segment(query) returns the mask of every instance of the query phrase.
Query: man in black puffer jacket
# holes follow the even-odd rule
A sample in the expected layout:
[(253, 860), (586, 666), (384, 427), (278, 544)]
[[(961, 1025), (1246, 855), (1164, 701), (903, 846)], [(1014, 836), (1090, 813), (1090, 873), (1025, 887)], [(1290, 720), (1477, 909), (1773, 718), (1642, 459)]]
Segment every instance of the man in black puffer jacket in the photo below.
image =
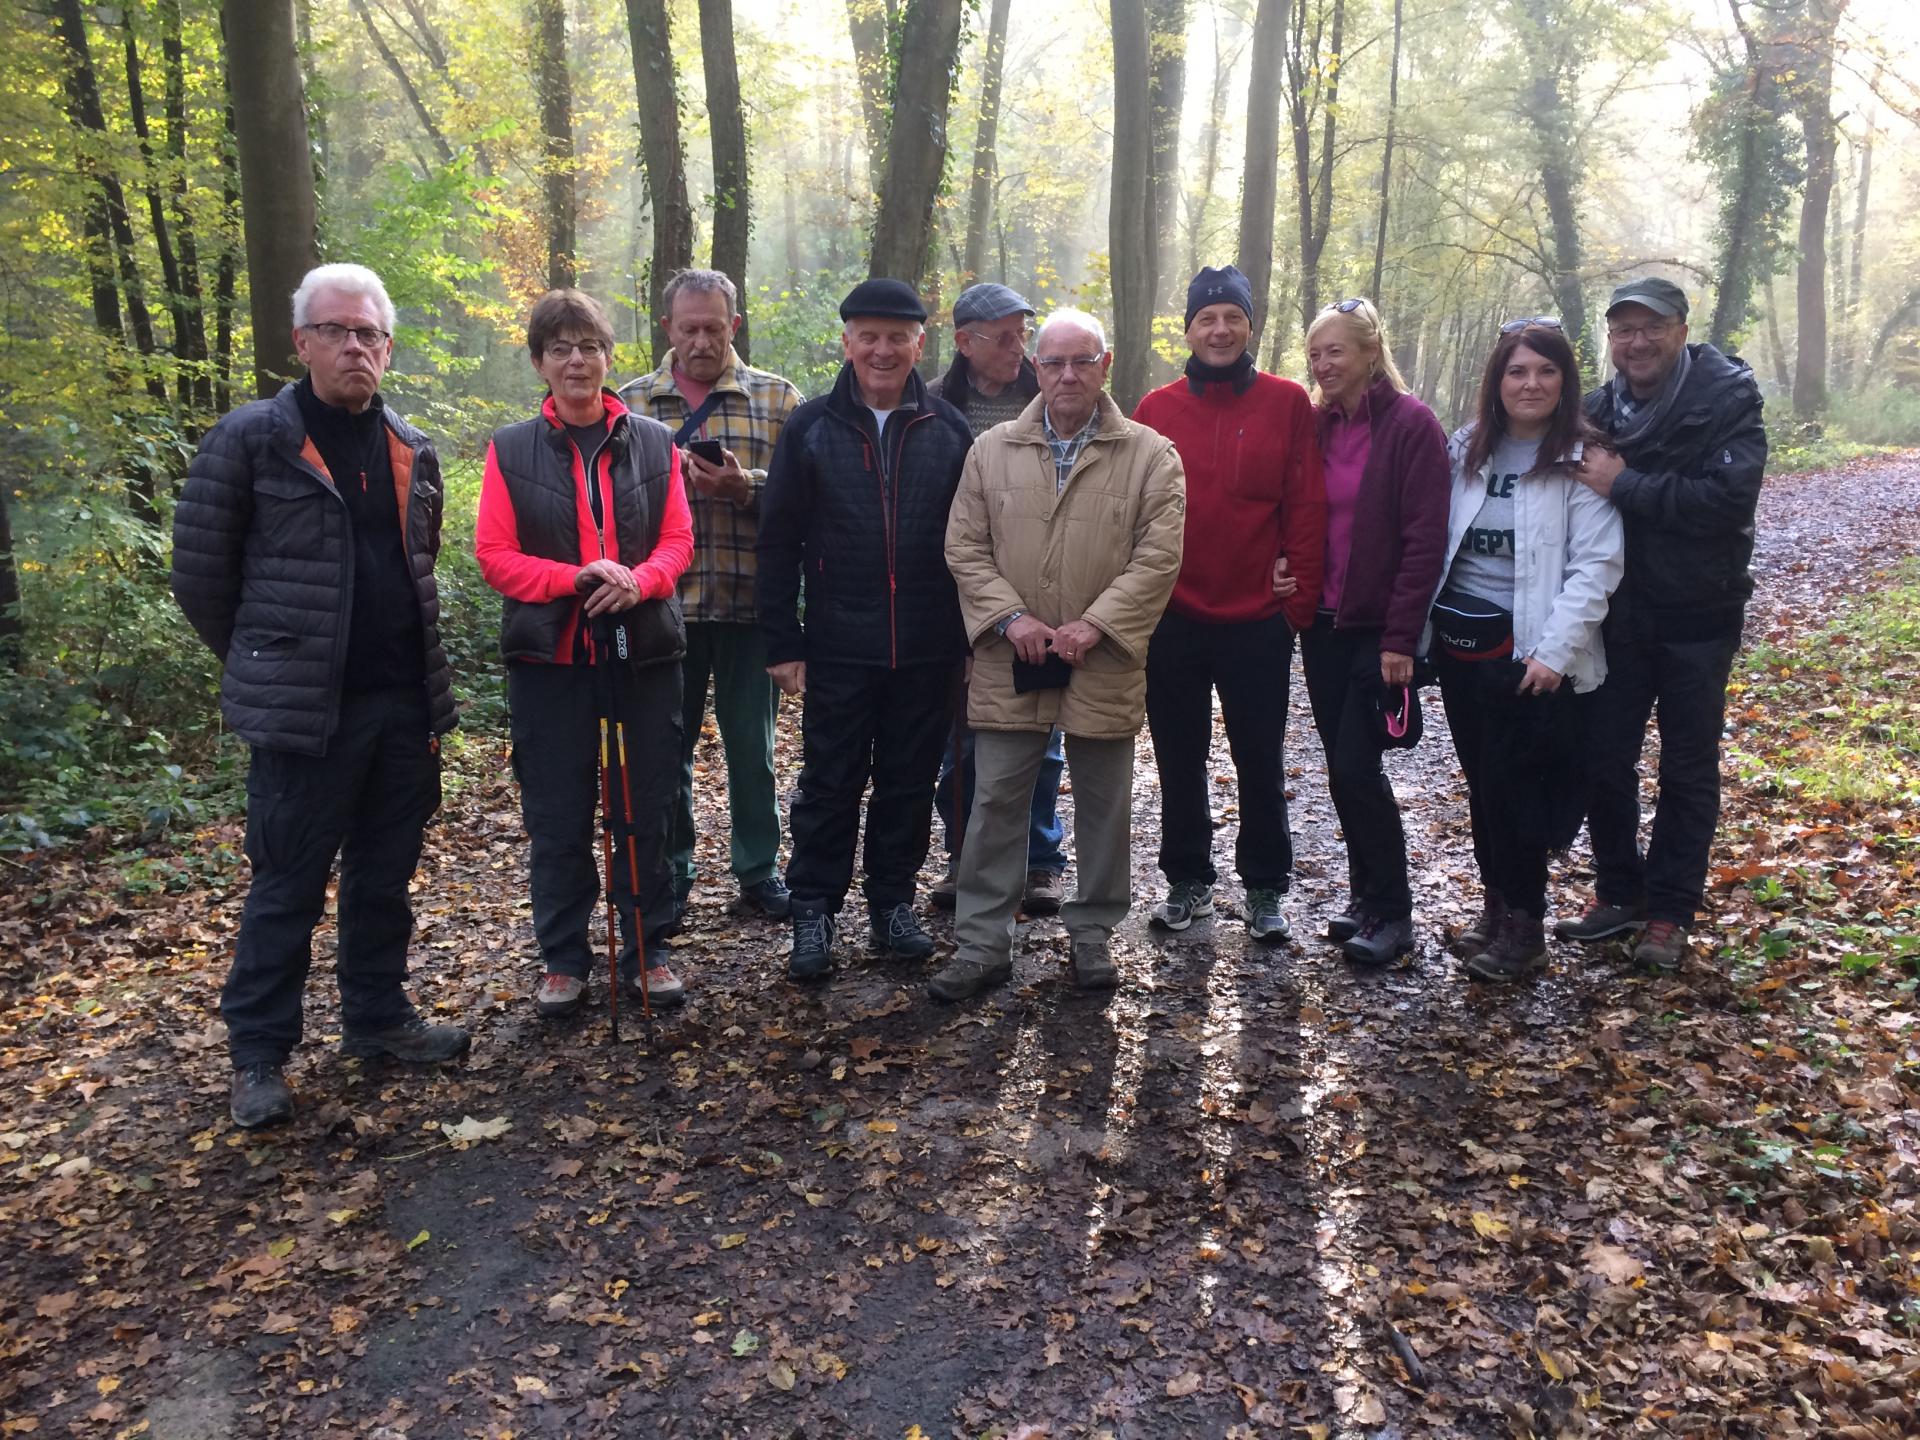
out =
[(222, 1001), (234, 1071), (231, 1106), (235, 1123), (249, 1129), (289, 1118), (293, 1107), (282, 1067), (302, 1035), (302, 996), (333, 859), (340, 855), (338, 957), (344, 1054), (428, 1062), (452, 1058), (468, 1048), (464, 1030), (420, 1019), (404, 992), (412, 918), (407, 890), (421, 851), (423, 826), (440, 805), (439, 736), (455, 725), (448, 661), (439, 639), (435, 578), (444, 497), (437, 456), (425, 437), (384, 405), (377, 389), (392, 354), (393, 307), (378, 276), (362, 266), (326, 265), (309, 272), (293, 298), (294, 345), (309, 374), (271, 398), (243, 405), (210, 429), (192, 463), (174, 521), (173, 593), (191, 624), (224, 665), (220, 702), (227, 725), (250, 745), (246, 850), (254, 872)]
[[(856, 286), (841, 307), (846, 361), (830, 394), (799, 406), (782, 431), (763, 492), (756, 599), (771, 675), (785, 695), (805, 694), (803, 766), (790, 817), (792, 848), (787, 874), (795, 938), (787, 972), (794, 979), (820, 978), (831, 970), (834, 921), (852, 877), (861, 801), (870, 779), (863, 866), (875, 950), (900, 959), (926, 959), (934, 947), (913, 914), (914, 879), (927, 854), (934, 784), (948, 729), (954, 683), (967, 650), (956, 589), (944, 559), (946, 522), (972, 436), (963, 415), (930, 394), (913, 368), (923, 346), (926, 311), (910, 285), (878, 278)], [(804, 627), (800, 613), (802, 576), (805, 582)]]
[[(1672, 282), (1650, 277), (1616, 288), (1606, 314), (1616, 379), (1587, 396), (1586, 412), (1611, 448), (1590, 446), (1576, 476), (1618, 508), (1625, 526), (1626, 570), (1602, 631), (1608, 679), (1586, 699), (1589, 756), (1588, 825), (1596, 867), (1596, 901), (1584, 917), (1555, 927), (1561, 938), (1595, 942), (1645, 926), (1634, 958), (1651, 969), (1676, 969), (1701, 904), (1719, 809), (1719, 747), (1727, 683), (1750, 594), (1756, 508), (1768, 452), (1760, 393), (1750, 367), (1708, 345), (1687, 344), (1687, 296)], [(1656, 712), (1661, 741), (1658, 802), (1649, 847), (1640, 852), (1638, 764), (1649, 721)]]

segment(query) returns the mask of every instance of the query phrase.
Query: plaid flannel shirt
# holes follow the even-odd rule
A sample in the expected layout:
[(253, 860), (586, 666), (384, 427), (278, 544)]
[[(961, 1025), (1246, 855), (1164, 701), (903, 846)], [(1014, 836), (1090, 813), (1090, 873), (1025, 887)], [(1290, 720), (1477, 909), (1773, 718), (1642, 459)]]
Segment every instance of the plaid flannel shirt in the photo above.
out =
[(1073, 436), (1061, 438), (1052, 427), (1050, 413), (1043, 406), (1043, 430), (1055, 460), (1057, 492), (1063, 492), (1065, 484), (1086, 445), (1097, 429), (1098, 411)]
[[(750, 496), (740, 503), (697, 493), (689, 483), (686, 493), (692, 513), (695, 540), (693, 557), (677, 587), (687, 621), (753, 622), (755, 618), (756, 545), (762, 489), (782, 427), (801, 401), (795, 386), (779, 376), (751, 368), (730, 350), (727, 366), (712, 388), (721, 398), (702, 423), (696, 438), (715, 439), (735, 455), (749, 479)], [(627, 383), (617, 393), (630, 408), (678, 431), (693, 409), (681, 394), (673, 377), (674, 355), (670, 350), (657, 370)]]

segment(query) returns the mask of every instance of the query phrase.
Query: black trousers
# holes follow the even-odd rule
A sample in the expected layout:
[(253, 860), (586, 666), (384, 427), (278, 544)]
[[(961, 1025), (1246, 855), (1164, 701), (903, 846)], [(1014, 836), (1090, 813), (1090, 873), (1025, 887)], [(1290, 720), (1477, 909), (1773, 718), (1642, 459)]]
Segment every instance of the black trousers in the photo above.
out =
[(882, 908), (913, 900), (916, 877), (929, 849), (934, 786), (951, 725), (956, 661), (898, 668), (808, 661), (803, 716), (803, 763), (790, 815), (791, 852), (786, 877), (795, 905), (838, 913), (852, 880), (862, 798), (868, 788), (864, 850), (864, 891), (870, 905)]
[(1312, 712), (1327, 758), (1328, 786), (1344, 833), (1352, 894), (1356, 903), (1383, 920), (1401, 920), (1412, 913), (1405, 839), (1398, 805), (1380, 760), (1384, 750), (1373, 729), (1368, 692), (1356, 681), (1366, 674), (1378, 678), (1381, 631), (1374, 629), (1334, 629), (1332, 616), (1323, 612), (1301, 637), (1302, 662)]
[[(1609, 623), (1603, 632), (1608, 665), (1608, 680), (1583, 700), (1589, 747), (1588, 829), (1595, 861), (1597, 896), (1603, 903), (1630, 906), (1645, 904), (1648, 918), (1691, 926), (1703, 902), (1710, 852), (1719, 814), (1720, 744), (1729, 671), (1739, 642), (1737, 633), (1704, 640), (1673, 640), (1656, 633), (1648, 623)], [(1656, 808), (1649, 846), (1641, 852), (1638, 766), (1650, 718), (1656, 716), (1661, 744)]]
[(420, 856), (423, 828), (440, 804), (440, 761), (423, 687), (413, 685), (342, 696), (338, 729), (322, 757), (254, 747), (247, 780), (246, 852), (253, 868), (234, 958), (221, 996), (233, 1065), (283, 1062), (303, 1037), (302, 995), (311, 964), (311, 935), (322, 914), (333, 860), (339, 856), (337, 972), (343, 1025), (354, 1030), (380, 1030), (406, 1021), (415, 1013), (403, 990), (413, 918), (407, 889)]
[(1162, 835), (1158, 864), (1169, 882), (1215, 882), (1207, 765), (1212, 739), (1213, 694), (1218, 691), (1228, 742), (1236, 770), (1240, 824), (1236, 845), (1236, 868), (1247, 889), (1288, 889), (1294, 855), (1286, 807), (1283, 761), (1294, 633), (1283, 616), (1239, 623), (1208, 623), (1168, 611), (1152, 636), (1147, 665), (1147, 715), (1161, 787)]
[(1543, 697), (1518, 695), (1513, 688), (1513, 666), (1497, 662), (1463, 662), (1440, 654), (1435, 661), (1453, 745), (1467, 783), (1474, 852), (1485, 890), (1533, 918), (1544, 918), (1548, 877), (1548, 849), (1545, 843), (1524, 836), (1513, 791), (1515, 780), (1502, 764), (1502, 742), (1519, 728), (1512, 721), (1522, 707), (1549, 704)]
[[(601, 784), (598, 681), (595, 666), (517, 662), (508, 665), (513, 768), (520, 787), (523, 818), (530, 840), (530, 887), (536, 938), (546, 970), (583, 979), (591, 974), (605, 934), (593, 924), (601, 892), (601, 848), (597, 828)], [(650, 946), (669, 923), (675, 907), (666, 851), (668, 825), (681, 767), (681, 666), (669, 662), (637, 671), (617, 666), (614, 710), (624, 726), (636, 839), (633, 847), (641, 928)], [(621, 930), (619, 961), (623, 976), (638, 977), (638, 937), (634, 921), (635, 894), (625, 859), (616, 853), (612, 890)], [(625, 802), (616, 785), (612, 804), (623, 811)]]

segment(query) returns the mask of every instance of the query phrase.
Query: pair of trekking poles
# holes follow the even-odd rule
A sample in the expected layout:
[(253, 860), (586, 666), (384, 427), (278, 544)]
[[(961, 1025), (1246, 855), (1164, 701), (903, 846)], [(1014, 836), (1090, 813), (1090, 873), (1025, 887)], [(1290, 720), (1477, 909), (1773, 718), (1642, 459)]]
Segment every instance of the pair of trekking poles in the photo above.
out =
[(631, 664), (626, 626), (606, 615), (593, 620), (593, 663), (599, 754), (602, 860), (606, 906), (609, 977), (610, 1043), (620, 1043), (618, 907), (615, 896), (616, 858), (624, 854), (632, 930), (636, 945), (642, 1014), (648, 1050), (653, 1049), (654, 1037), (644, 926), (640, 907), (636, 825), (625, 729), (619, 705), (621, 672)]

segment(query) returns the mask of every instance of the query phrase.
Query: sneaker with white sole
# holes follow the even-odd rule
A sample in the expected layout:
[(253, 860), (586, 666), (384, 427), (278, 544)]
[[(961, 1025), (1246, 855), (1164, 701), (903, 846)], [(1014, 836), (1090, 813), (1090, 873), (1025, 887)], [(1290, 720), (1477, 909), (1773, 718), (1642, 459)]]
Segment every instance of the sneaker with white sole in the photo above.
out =
[(536, 1014), (542, 1018), (559, 1018), (576, 1012), (584, 1002), (587, 984), (580, 977), (548, 971), (542, 978), (534, 997)]
[(1171, 885), (1167, 898), (1154, 907), (1150, 917), (1153, 924), (1170, 931), (1179, 932), (1189, 928), (1195, 919), (1213, 915), (1214, 903), (1211, 885), (1197, 881), (1178, 881)]
[(1244, 914), (1250, 938), (1263, 941), (1283, 941), (1291, 937), (1290, 921), (1283, 907), (1283, 893), (1280, 889), (1263, 887), (1249, 890), (1245, 897)]

